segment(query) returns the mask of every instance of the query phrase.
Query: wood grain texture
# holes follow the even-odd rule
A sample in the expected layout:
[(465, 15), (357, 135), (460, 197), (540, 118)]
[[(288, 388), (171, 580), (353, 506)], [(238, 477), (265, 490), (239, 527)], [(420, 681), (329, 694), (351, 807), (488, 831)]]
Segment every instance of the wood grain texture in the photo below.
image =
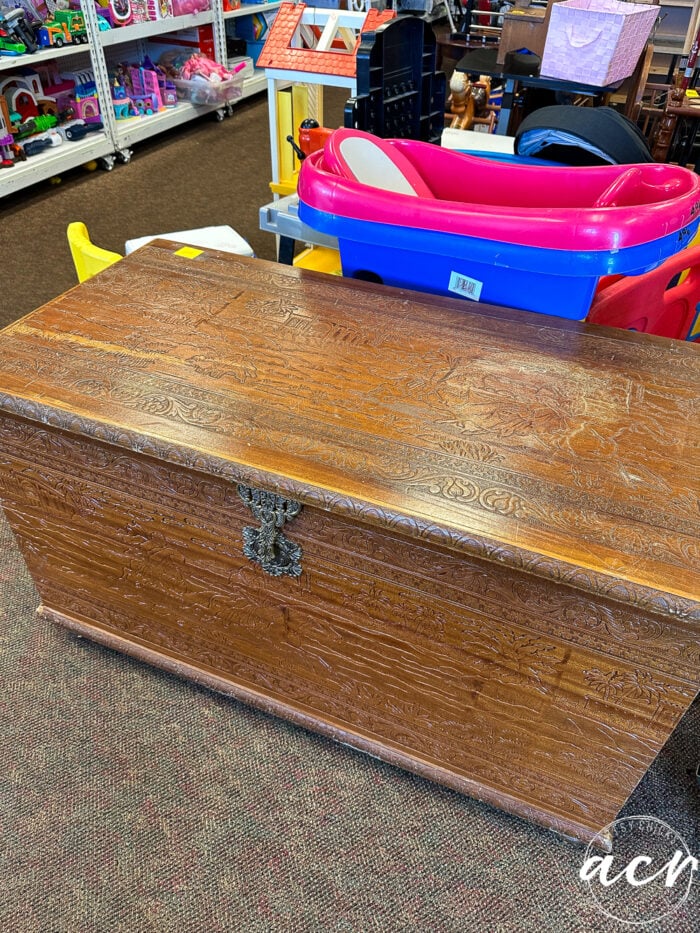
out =
[[(0, 496), (49, 616), (171, 669), (179, 670), (438, 780), (573, 836), (588, 838), (613, 818), (696, 695), (700, 678), (700, 618), (697, 597), (697, 349), (689, 345), (326, 277), (209, 251), (189, 261), (157, 242), (17, 323), (0, 335)], [(305, 504), (284, 532), (303, 552), (301, 577), (271, 577), (243, 556), (242, 531), (253, 519), (235, 491), (239, 481), (290, 496)]]

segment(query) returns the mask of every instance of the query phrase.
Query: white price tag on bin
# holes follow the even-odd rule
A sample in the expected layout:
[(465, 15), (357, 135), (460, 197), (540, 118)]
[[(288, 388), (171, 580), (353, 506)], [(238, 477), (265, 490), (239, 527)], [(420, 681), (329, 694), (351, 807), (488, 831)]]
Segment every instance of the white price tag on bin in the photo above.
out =
[(475, 301), (479, 301), (483, 285), (483, 282), (453, 271), (450, 276), (448, 290), (454, 293)]

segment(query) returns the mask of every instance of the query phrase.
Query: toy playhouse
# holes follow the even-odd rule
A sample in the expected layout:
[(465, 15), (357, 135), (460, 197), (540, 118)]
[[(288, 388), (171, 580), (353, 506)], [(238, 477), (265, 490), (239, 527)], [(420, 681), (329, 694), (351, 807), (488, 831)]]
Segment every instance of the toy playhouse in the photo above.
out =
[(344, 275), (435, 293), (451, 295), (581, 320), (586, 317), (600, 277), (611, 274), (637, 275), (653, 269), (692, 240), (700, 219), (700, 178), (685, 168), (663, 164), (618, 165), (570, 168), (504, 164), (409, 139), (381, 139), (358, 130), (338, 129), (330, 136), (324, 150), (309, 155), (302, 164), (298, 187), (300, 220), (311, 227), (338, 238)]

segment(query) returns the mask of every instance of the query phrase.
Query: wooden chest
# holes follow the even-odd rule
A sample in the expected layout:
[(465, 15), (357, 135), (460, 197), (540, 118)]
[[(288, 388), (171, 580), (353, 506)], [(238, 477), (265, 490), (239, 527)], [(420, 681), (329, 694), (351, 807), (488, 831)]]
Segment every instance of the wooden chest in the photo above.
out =
[(692, 345), (323, 276), (242, 257), (184, 249), (161, 240), (7, 328), (0, 337), (0, 496), (41, 597), (44, 617), (565, 834), (587, 840), (613, 819), (699, 690), (700, 628), (695, 580), (698, 563), (697, 456), (699, 356)]

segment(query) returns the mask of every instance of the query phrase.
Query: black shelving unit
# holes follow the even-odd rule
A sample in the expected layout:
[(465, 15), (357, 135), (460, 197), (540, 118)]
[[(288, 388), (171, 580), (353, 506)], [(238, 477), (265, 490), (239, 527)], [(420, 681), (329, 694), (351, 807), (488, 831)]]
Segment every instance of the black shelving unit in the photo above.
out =
[(444, 126), (446, 84), (444, 72), (436, 72), (437, 43), (431, 25), (420, 18), (407, 16), (388, 21), (375, 31), (364, 34), (357, 55), (357, 94), (346, 103), (344, 118), (345, 127), (364, 130), (382, 138), (409, 138), (438, 143)]

